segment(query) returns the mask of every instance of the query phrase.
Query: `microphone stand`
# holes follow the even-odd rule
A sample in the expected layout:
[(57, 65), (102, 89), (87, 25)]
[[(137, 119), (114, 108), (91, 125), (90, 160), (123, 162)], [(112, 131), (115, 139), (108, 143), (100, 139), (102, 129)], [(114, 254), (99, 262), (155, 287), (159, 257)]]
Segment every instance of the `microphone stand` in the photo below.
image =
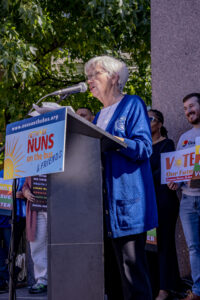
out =
[(16, 299), (16, 295), (15, 288), (16, 284), (15, 279), (15, 265), (16, 255), (15, 242), (16, 214), (16, 207), (17, 209), (16, 200), (16, 179), (14, 179), (13, 182), (12, 194), (13, 198), (13, 207), (12, 211), (11, 228), (11, 234), (9, 252), (8, 262), (9, 264), (9, 300), (13, 300)]
[[(44, 98), (45, 98), (49, 96), (52, 96), (53, 93), (49, 93), (51, 94), (48, 94), (39, 99), (36, 103), (37, 106)], [(29, 116), (29, 115), (33, 110), (33, 106), (29, 111), (27, 115), (25, 116)], [(59, 103), (61, 101), (60, 99)], [(61, 96), (60, 97), (61, 99)]]
[[(45, 98), (49, 97), (50, 96), (58, 96), (58, 95), (60, 96), (60, 98), (57, 102), (56, 100), (56, 103), (59, 103), (71, 94), (73, 93), (67, 93), (67, 92), (64, 94), (55, 94), (55, 92), (52, 93), (50, 93), (44, 96), (37, 101), (36, 104), (37, 105)], [(29, 115), (33, 110), (33, 106), (29, 111), (27, 115), (25, 116), (29, 116)]]

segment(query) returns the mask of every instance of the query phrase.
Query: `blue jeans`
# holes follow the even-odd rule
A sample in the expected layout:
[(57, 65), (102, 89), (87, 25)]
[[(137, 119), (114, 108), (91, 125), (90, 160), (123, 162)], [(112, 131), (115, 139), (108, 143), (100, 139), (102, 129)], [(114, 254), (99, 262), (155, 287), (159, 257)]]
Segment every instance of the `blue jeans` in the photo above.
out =
[(192, 292), (200, 296), (200, 196), (190, 196), (183, 194), (180, 206), (180, 215), (184, 232), (184, 233), (189, 251), (191, 270), (193, 282)]

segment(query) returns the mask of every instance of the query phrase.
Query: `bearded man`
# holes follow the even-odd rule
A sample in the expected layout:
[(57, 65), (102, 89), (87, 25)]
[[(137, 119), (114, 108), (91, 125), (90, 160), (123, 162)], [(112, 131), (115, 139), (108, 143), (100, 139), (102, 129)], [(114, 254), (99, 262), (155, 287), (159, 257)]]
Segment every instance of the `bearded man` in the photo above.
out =
[[(182, 197), (180, 205), (180, 215), (185, 237), (189, 251), (191, 270), (193, 282), (192, 291), (187, 297), (181, 300), (200, 300), (200, 187), (196, 188), (192, 188), (189, 182), (182, 182), (180, 186), (179, 184), (170, 182), (168, 185), (171, 189), (176, 189), (181, 187), (182, 193)], [(191, 147), (195, 145), (195, 138), (200, 136), (200, 93), (193, 93), (188, 95), (183, 98), (184, 109), (185, 115), (188, 121), (192, 126), (193, 128), (182, 134), (180, 138), (177, 146), (177, 150), (182, 150)]]

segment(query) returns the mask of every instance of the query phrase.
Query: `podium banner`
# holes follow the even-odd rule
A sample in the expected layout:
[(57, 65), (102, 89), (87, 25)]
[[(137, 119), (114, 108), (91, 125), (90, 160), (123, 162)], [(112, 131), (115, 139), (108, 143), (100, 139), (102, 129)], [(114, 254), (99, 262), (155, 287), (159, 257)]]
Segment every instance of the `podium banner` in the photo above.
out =
[(4, 179), (11, 179), (30, 176), (53, 173), (64, 171), (64, 154), (65, 148), (66, 126), (66, 108), (62, 108), (57, 110), (43, 114), (39, 116), (12, 123), (6, 126), (6, 132), (5, 154), (4, 165)]

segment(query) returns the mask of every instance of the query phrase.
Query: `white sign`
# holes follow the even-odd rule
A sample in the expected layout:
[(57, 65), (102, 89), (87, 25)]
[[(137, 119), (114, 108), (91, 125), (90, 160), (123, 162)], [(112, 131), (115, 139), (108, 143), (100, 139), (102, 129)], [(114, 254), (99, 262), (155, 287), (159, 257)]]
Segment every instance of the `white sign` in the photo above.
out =
[(4, 179), (11, 179), (30, 176), (60, 172), (64, 171), (65, 134), (66, 130), (66, 108), (61, 108), (44, 114), (7, 125), (6, 132), (6, 140), (4, 166)]
[(191, 180), (193, 172), (195, 161), (195, 147), (191, 147), (186, 149), (172, 152), (165, 153), (161, 153), (161, 184), (166, 184), (170, 182), (178, 182), (187, 181)]

